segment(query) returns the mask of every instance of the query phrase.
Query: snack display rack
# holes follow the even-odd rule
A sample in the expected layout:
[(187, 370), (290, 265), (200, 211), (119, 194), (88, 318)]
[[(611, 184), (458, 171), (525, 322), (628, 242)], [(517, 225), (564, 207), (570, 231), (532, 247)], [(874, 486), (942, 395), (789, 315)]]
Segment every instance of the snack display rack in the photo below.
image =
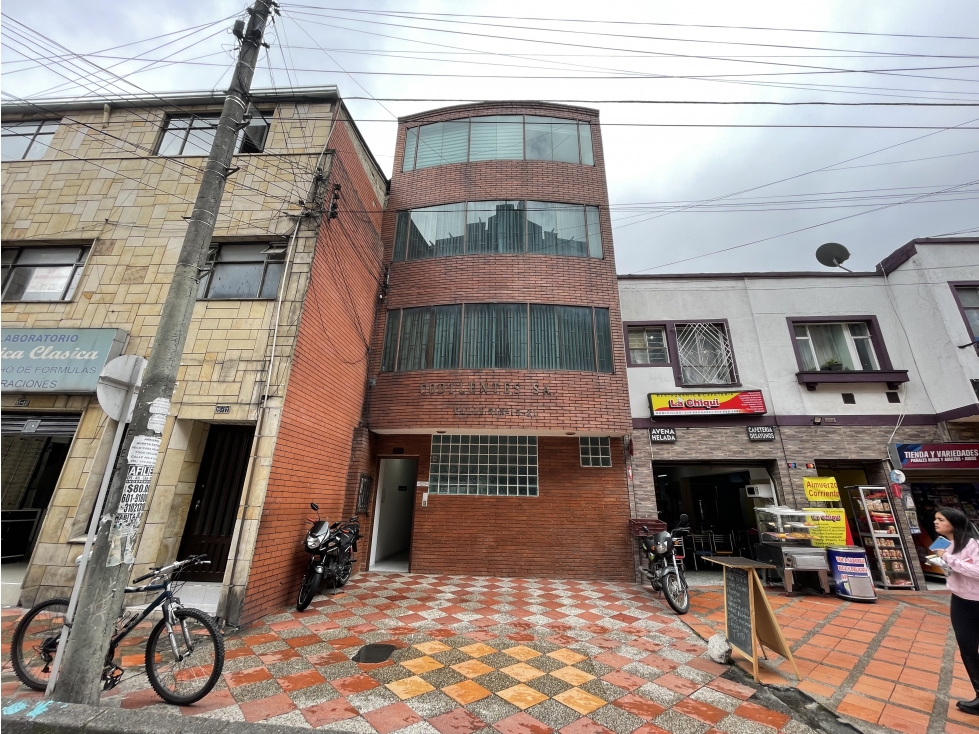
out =
[(914, 589), (915, 585), (908, 558), (895, 516), (891, 501), (884, 487), (876, 486), (852, 486), (846, 488), (855, 514), (861, 543), (867, 551), (869, 563), (877, 584), (887, 589)]

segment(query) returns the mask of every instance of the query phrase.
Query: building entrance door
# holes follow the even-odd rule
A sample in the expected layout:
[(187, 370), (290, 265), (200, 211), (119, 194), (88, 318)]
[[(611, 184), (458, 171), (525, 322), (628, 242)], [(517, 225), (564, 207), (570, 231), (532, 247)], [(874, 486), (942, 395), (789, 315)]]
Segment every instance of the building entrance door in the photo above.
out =
[(184, 579), (203, 582), (222, 581), (228, 557), (254, 432), (254, 426), (225, 426), (214, 424), (210, 428), (177, 558), (182, 559), (191, 555), (206, 554), (211, 563), (200, 571), (186, 571), (180, 576)]
[(371, 548), (370, 571), (400, 571), (405, 572), (409, 571), (411, 534), (417, 470), (417, 459), (381, 459), (377, 496), (375, 503), (374, 524)]

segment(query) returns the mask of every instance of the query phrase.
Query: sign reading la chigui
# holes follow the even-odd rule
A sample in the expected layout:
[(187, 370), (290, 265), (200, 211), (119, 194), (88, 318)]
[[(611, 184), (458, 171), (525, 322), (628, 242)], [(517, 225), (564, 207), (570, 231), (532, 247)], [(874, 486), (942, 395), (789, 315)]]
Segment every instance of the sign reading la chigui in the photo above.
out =
[(126, 332), (115, 329), (15, 329), (2, 328), (0, 332), (0, 342), (2, 361), (2, 378), (0, 384), (3, 392), (36, 393), (94, 393), (102, 370), (107, 361), (120, 354), (125, 344)]
[(901, 469), (928, 469), (932, 468), (979, 469), (979, 444), (975, 443), (967, 444), (946, 443), (948, 444), (892, 444), (891, 447), (897, 455)]
[(762, 392), (758, 390), (710, 393), (649, 393), (648, 397), (652, 416), (752, 415), (763, 414), (767, 412)]

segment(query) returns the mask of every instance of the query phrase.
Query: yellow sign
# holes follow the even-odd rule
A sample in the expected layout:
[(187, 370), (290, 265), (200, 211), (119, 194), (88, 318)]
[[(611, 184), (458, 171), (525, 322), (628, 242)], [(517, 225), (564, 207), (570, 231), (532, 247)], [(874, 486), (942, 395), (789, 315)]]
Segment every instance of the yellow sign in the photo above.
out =
[(813, 545), (817, 547), (834, 547), (847, 545), (846, 532), (846, 519), (844, 509), (817, 509), (811, 508), (806, 510), (809, 522), (814, 523), (811, 533)]
[(840, 495), (835, 477), (803, 477), (804, 491), (807, 500), (817, 502), (840, 502)]

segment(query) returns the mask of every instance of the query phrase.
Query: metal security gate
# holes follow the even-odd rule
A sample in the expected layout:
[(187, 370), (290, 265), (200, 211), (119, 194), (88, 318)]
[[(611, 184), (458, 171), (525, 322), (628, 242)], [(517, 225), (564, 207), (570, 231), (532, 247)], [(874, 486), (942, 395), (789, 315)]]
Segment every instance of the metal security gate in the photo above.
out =
[(27, 561), (36, 540), (45, 514), (65, 462), (80, 418), (80, 414), (40, 414), (10, 412), (0, 415), (2, 467), (0, 471), (2, 482), (2, 505), (0, 509), (0, 541), (3, 563), (15, 563)]
[(206, 554), (211, 562), (203, 571), (182, 573), (182, 578), (204, 582), (221, 581), (224, 575), (254, 432), (254, 426), (223, 426), (214, 424), (210, 428), (177, 559), (182, 559), (195, 554)]

